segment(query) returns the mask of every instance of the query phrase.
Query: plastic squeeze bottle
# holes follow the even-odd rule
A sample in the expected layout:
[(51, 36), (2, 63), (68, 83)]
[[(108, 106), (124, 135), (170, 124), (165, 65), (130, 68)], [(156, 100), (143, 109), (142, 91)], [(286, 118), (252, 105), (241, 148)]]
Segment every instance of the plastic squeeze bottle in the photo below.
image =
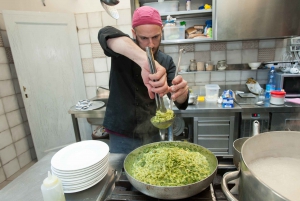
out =
[(65, 196), (63, 190), (62, 184), (60, 180), (57, 176), (53, 175), (52, 176), (49, 170), (48, 172), (48, 177), (44, 179), (42, 186), (41, 184), (41, 189), (44, 201), (66, 201)]

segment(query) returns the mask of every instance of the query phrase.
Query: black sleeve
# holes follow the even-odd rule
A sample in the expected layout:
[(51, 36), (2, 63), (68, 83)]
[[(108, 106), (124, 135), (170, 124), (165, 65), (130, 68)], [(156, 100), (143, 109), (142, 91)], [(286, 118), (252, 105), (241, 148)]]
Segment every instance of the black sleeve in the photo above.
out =
[(118, 57), (119, 55), (119, 54), (111, 50), (107, 45), (107, 40), (111, 38), (116, 38), (118, 37), (125, 36), (130, 38), (129, 35), (126, 34), (119, 30), (115, 28), (110, 26), (106, 26), (106, 27), (100, 29), (98, 33), (98, 40), (101, 46), (104, 51), (105, 55), (109, 57)]
[(179, 110), (185, 110), (188, 106), (189, 92), (188, 90), (188, 93), (187, 98), (185, 102), (181, 104), (177, 103), (176, 101), (174, 102), (176, 106)]

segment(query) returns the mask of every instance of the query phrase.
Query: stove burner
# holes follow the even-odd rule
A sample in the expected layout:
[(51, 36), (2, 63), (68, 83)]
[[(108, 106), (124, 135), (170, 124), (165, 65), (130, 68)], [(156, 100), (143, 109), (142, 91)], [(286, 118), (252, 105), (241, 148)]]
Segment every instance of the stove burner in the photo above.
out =
[[(125, 173), (123, 168), (119, 180), (115, 182), (115, 186), (113, 191), (112, 192), (105, 200), (106, 201), (164, 201), (161, 199), (153, 198), (146, 195), (140, 192), (134, 188), (128, 180)], [(224, 172), (222, 172), (218, 170), (218, 172), (212, 184), (203, 191), (198, 194), (191, 197), (184, 199), (179, 200), (181, 201), (227, 201), (226, 197), (223, 192), (221, 188), (221, 183), (222, 177)], [(234, 186), (229, 184), (228, 187), (231, 188)]]

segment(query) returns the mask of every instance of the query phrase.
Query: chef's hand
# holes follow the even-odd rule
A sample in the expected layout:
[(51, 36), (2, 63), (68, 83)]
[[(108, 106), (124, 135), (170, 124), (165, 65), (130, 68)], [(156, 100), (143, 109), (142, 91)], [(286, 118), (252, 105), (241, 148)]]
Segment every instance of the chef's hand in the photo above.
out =
[(177, 75), (172, 81), (172, 83), (173, 85), (169, 87), (169, 91), (171, 92), (171, 97), (173, 101), (175, 101), (180, 104), (185, 102), (188, 96), (188, 88), (187, 81), (184, 80), (181, 75)]
[(161, 97), (170, 91), (167, 83), (167, 80), (166, 69), (160, 65), (156, 60), (155, 63), (155, 64), (157, 72), (155, 74), (151, 74), (150, 71), (150, 67), (143, 67), (142, 70), (142, 78), (144, 83), (148, 90), (149, 97), (152, 99), (156, 98), (155, 97), (155, 93), (158, 93)]

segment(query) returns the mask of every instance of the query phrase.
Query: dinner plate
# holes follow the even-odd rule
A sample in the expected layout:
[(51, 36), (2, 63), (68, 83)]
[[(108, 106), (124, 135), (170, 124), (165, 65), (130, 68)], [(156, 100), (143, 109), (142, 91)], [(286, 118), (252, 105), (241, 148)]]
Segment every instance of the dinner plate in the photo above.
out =
[(105, 174), (101, 175), (90, 183), (91, 184), (86, 184), (86, 186), (75, 188), (77, 187), (73, 188), (69, 188), (63, 187), (64, 191), (64, 193), (73, 193), (82, 191), (87, 189), (95, 185), (101, 181), (106, 175), (108, 171), (108, 168), (107, 171)]
[(105, 171), (108, 166), (108, 164), (96, 170), (90, 172), (86, 174), (75, 176), (64, 177), (66, 176), (56, 174), (56, 172), (52, 170), (52, 173), (61, 179), (62, 182), (70, 182), (74, 181), (83, 180), (87, 178), (89, 178), (96, 175), (101, 173)]
[(57, 169), (52, 166), (51, 167), (52, 171), (56, 172), (57, 174), (61, 176), (61, 175), (64, 176), (68, 177), (69, 176), (75, 176), (85, 174), (89, 172), (99, 168), (107, 164), (108, 162), (108, 154), (104, 159), (97, 163), (89, 167), (83, 169), (71, 171), (62, 171)]
[(84, 184), (89, 182), (93, 180), (103, 174), (106, 174), (107, 172), (108, 167), (106, 167), (101, 171), (99, 171), (94, 174), (95, 175), (89, 175), (91, 176), (78, 180), (70, 181), (60, 180), (62, 181), (62, 185), (66, 187), (73, 187), (79, 185), (84, 185)]
[(75, 143), (74, 143), (60, 150), (52, 157), (51, 162), (51, 166), (56, 169), (62, 171), (71, 171), (82, 170), (85, 168), (87, 168), (96, 164), (107, 156), (109, 152), (109, 148), (107, 144), (101, 141), (91, 140), (85, 140), (87, 141), (83, 141)]

